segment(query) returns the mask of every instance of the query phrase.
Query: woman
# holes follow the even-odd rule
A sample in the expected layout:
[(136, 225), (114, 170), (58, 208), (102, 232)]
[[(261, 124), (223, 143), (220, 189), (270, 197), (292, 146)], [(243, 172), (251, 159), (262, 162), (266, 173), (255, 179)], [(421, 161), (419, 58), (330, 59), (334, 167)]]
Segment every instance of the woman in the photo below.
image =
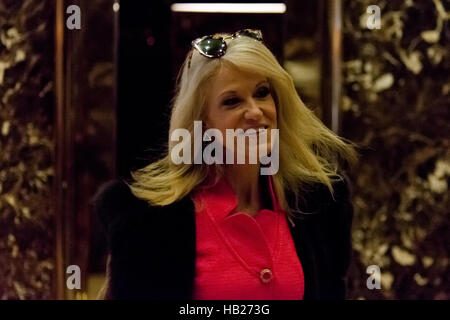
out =
[[(264, 44), (260, 31), (247, 29), (231, 34), (216, 34), (195, 40), (179, 74), (170, 122), (170, 136), (167, 154), (159, 160), (133, 173), (134, 182), (113, 181), (102, 188), (95, 198), (95, 210), (106, 228), (109, 245), (108, 274), (106, 298), (115, 299), (345, 299), (345, 278), (351, 255), (351, 225), (353, 212), (348, 184), (338, 164), (344, 160), (351, 164), (357, 160), (353, 144), (337, 136), (323, 125), (299, 98), (291, 78)], [(245, 147), (239, 150), (239, 133), (228, 140), (229, 130), (238, 131), (244, 132)], [(263, 155), (256, 163), (250, 161), (251, 150)], [(198, 120), (202, 125), (202, 147), (198, 146)], [(205, 149), (214, 144), (208, 161)], [(249, 137), (257, 138), (256, 150)], [(183, 133), (188, 133), (190, 138), (180, 139)], [(244, 163), (237, 161), (243, 153)]]

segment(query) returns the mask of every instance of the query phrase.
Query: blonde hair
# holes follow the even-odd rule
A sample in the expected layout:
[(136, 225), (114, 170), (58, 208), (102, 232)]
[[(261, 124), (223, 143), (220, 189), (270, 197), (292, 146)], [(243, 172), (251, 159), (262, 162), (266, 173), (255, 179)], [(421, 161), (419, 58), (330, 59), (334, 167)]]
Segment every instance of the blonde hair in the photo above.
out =
[[(280, 65), (272, 53), (263, 43), (248, 37), (240, 37), (227, 41), (227, 53), (219, 59), (206, 58), (193, 49), (188, 54), (183, 64), (177, 79), (176, 93), (172, 102), (169, 136), (174, 129), (185, 128), (193, 135), (194, 120), (203, 120), (206, 104), (206, 95), (209, 80), (226, 64), (230, 64), (240, 69), (260, 74), (268, 79), (275, 97), (277, 112), (279, 135), (279, 171), (273, 178), (275, 191), (280, 204), (288, 215), (292, 214), (286, 199), (285, 191), (293, 192), (297, 201), (301, 196), (302, 191), (309, 184), (318, 182), (326, 185), (333, 196), (332, 181), (338, 177), (338, 160), (343, 160), (352, 165), (357, 161), (357, 155), (352, 142), (338, 136), (326, 127), (302, 101), (296, 91), (292, 78)], [(170, 153), (174, 145), (169, 139), (168, 152), (162, 159), (132, 173), (134, 181), (130, 186), (134, 195), (148, 201), (150, 205), (168, 205), (190, 194), (194, 188), (204, 183), (211, 167), (206, 164), (174, 164), (171, 160)]]

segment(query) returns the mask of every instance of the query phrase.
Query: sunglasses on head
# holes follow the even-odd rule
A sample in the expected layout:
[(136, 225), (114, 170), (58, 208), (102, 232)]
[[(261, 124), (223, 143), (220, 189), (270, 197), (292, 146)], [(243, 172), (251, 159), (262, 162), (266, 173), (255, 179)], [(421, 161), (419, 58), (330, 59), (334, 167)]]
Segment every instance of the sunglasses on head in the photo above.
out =
[[(217, 34), (204, 36), (196, 39), (191, 42), (192, 46), (201, 54), (206, 57), (211, 58), (219, 58), (225, 54), (227, 49), (226, 39), (233, 39), (244, 36), (252, 38), (259, 41), (262, 41), (262, 32), (259, 30), (248, 29), (244, 29), (236, 32), (228, 36), (223, 37)], [(188, 67), (190, 67), (192, 52), (191, 54)]]

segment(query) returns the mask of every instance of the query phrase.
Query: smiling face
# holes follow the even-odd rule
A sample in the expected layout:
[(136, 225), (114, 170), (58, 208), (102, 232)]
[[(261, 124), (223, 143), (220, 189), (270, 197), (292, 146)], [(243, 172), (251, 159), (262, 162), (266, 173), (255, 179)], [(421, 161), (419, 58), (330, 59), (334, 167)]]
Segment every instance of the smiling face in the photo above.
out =
[(268, 130), (267, 147), (268, 152), (270, 152), (270, 129), (277, 129), (277, 113), (275, 101), (271, 89), (270, 84), (264, 76), (254, 73), (243, 71), (228, 65), (224, 65), (216, 75), (211, 80), (207, 97), (207, 105), (205, 119), (206, 128), (215, 128), (220, 130), (225, 140), (226, 134), (226, 129), (242, 129), (245, 131), (250, 128), (254, 128), (257, 131), (264, 128)]

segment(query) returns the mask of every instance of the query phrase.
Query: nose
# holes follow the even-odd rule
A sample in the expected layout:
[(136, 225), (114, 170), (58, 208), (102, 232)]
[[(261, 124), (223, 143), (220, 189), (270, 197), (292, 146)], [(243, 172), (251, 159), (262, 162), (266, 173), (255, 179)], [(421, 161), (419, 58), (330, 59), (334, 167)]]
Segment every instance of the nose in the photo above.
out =
[(251, 99), (250, 100), (247, 104), (244, 116), (246, 120), (253, 121), (258, 121), (262, 118), (263, 114), (262, 110), (260, 108), (255, 100)]

